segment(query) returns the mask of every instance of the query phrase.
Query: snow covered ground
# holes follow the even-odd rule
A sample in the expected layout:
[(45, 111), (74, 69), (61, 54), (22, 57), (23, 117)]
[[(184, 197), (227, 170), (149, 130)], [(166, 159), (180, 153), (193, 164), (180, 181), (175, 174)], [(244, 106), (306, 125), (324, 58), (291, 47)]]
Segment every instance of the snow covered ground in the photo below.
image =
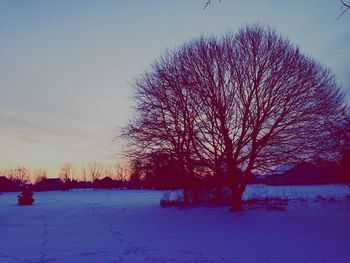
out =
[(312, 262), (346, 263), (350, 262), (350, 188), (339, 185), (329, 186), (297, 186), (293, 187), (255, 186), (249, 187), (244, 198), (260, 197), (273, 197), (290, 198), (286, 211), (271, 211), (261, 207), (253, 208), (237, 213), (231, 213), (227, 206), (202, 206), (182, 209), (160, 207), (159, 202), (163, 192), (151, 191), (95, 191), (43, 192), (34, 194), (35, 202), (34, 206), (22, 207), (17, 206), (17, 193), (5, 193), (0, 196), (0, 263), (51, 262), (79, 262), (83, 263), (124, 262), (227, 262), (237, 263)]

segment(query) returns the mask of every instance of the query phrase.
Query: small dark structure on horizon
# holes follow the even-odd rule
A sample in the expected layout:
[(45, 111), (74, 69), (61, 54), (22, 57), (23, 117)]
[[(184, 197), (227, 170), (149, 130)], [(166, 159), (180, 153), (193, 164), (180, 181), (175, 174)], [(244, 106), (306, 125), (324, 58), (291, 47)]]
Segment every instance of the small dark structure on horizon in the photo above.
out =
[(102, 179), (98, 179), (94, 180), (93, 184), (92, 184), (94, 189), (110, 189), (123, 188), (123, 182), (118, 180), (114, 180), (111, 178), (107, 176)]
[(266, 177), (266, 184), (269, 185), (312, 185), (325, 184), (338, 183), (339, 181), (338, 177), (332, 175), (324, 169), (321, 168), (313, 164), (305, 162), (296, 165), (292, 168), (280, 174), (272, 175)]
[(67, 190), (66, 184), (63, 182), (62, 182), (60, 178), (45, 178), (39, 182), (34, 186), (34, 190), (37, 191), (41, 191), (58, 190)]
[(0, 192), (16, 192), (21, 190), (21, 184), (17, 182), (15, 182), (11, 180), (4, 176), (0, 176)]

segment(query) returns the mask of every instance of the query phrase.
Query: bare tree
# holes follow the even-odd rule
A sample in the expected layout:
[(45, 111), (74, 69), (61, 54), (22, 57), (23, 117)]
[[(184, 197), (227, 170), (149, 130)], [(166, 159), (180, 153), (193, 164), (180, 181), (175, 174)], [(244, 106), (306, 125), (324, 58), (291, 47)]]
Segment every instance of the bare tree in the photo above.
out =
[(13, 181), (19, 183), (23, 184), (27, 184), (30, 183), (30, 176), (29, 172), (27, 168), (23, 166), (19, 166), (16, 168), (7, 170), (8, 178)]
[[(213, 108), (216, 132), (224, 146), (224, 160), (227, 170), (231, 176), (232, 198), (232, 210), (239, 210), (241, 206), (241, 197), (245, 189), (247, 179), (253, 170), (264, 171), (283, 163), (301, 160), (314, 160), (321, 157), (327, 158), (336, 150), (334, 142), (330, 138), (333, 124), (341, 118), (343, 109), (342, 104), (342, 97), (330, 71), (302, 54), (286, 40), (271, 30), (259, 26), (245, 27), (236, 35), (229, 34), (222, 39), (222, 53), (209, 52), (210, 48), (201, 49), (207, 56), (201, 55), (207, 63), (202, 73), (207, 72), (208, 78), (197, 84), (203, 99), (195, 100), (202, 104), (208, 102)], [(224, 58), (227, 63), (217, 63), (212, 57)], [(205, 133), (209, 136), (208, 141), (212, 139), (211, 133)], [(209, 112), (211, 119), (213, 113)]]
[(67, 182), (70, 181), (74, 179), (74, 167), (72, 163), (65, 163), (61, 166), (59, 174), (60, 177), (63, 182)]
[(341, 118), (343, 110), (343, 98), (331, 72), (320, 64), (300, 53), (299, 49), (273, 31), (257, 26), (243, 28), (237, 35), (228, 36), (225, 41), (228, 54), (230, 78), (228, 80), (229, 86), (235, 89), (233, 116), (234, 127), (228, 135), (233, 146), (232, 152), (227, 157), (229, 167), (237, 167), (244, 172), (236, 176), (233, 185), (233, 209), (240, 209), (240, 200), (245, 187), (245, 180), (252, 170), (263, 170), (283, 163), (304, 160), (311, 161), (321, 157), (328, 158), (335, 150), (335, 144), (329, 138), (335, 122)]
[(42, 169), (38, 169), (34, 171), (35, 184), (36, 184), (43, 180), (47, 179), (48, 175), (47, 177), (47, 173), (46, 170)]
[(265, 171), (283, 163), (301, 160), (314, 161), (318, 158), (330, 158), (337, 153), (336, 142), (332, 139), (332, 132), (336, 123), (341, 120), (344, 112), (343, 97), (330, 70), (304, 55), (298, 49), (274, 31), (258, 25), (244, 27), (236, 34), (228, 34), (221, 38), (201, 38), (185, 44), (180, 48), (172, 52), (168, 52), (155, 63), (150, 70), (136, 80), (137, 117), (127, 128), (123, 135), (131, 142), (130, 146), (136, 148), (135, 154), (164, 151), (173, 156), (181, 166), (186, 179), (184, 185), (184, 200), (188, 201), (186, 195), (190, 186), (188, 179), (192, 178), (200, 166), (207, 166), (218, 180), (218, 190), (222, 182), (222, 176), (228, 173), (232, 192), (232, 210), (241, 210), (241, 200), (248, 178), (253, 171)]
[(82, 164), (80, 170), (81, 180), (83, 181), (83, 185), (84, 191), (86, 191), (87, 181), (87, 173), (86, 168), (84, 164)]
[(130, 172), (129, 166), (125, 164), (116, 163), (113, 167), (114, 169), (115, 179), (122, 182), (126, 181), (129, 178)]
[(94, 162), (89, 163), (88, 167), (88, 171), (90, 175), (91, 181), (93, 184), (96, 180), (100, 179), (103, 174), (103, 165), (99, 163), (94, 161)]
[(104, 166), (103, 176), (113, 178), (114, 176), (113, 166), (110, 164), (108, 164)]

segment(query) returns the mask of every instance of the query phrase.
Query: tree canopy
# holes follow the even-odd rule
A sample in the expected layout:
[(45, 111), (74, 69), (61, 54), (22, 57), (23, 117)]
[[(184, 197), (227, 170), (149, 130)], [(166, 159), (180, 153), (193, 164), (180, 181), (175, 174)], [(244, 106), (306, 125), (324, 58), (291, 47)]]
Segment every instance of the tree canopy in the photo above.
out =
[(337, 143), (334, 137), (335, 125), (344, 120), (344, 105), (343, 96), (331, 71), (313, 59), (301, 53), (299, 49), (275, 31), (261, 25), (245, 26), (235, 34), (229, 33), (221, 37), (203, 37), (187, 42), (177, 49), (167, 52), (153, 63), (150, 69), (135, 80), (135, 117), (123, 131), (123, 136), (129, 140), (129, 154), (136, 156), (146, 155), (158, 151), (166, 153), (176, 160), (181, 167), (181, 171), (188, 180), (184, 180), (184, 198), (187, 203), (191, 179), (203, 171), (204, 166), (217, 181), (218, 189), (222, 184), (223, 174), (229, 174), (232, 193), (232, 210), (241, 209), (241, 197), (246, 185), (246, 180), (253, 171), (265, 171), (281, 164), (303, 160), (314, 161), (318, 159), (334, 158), (337, 153)]

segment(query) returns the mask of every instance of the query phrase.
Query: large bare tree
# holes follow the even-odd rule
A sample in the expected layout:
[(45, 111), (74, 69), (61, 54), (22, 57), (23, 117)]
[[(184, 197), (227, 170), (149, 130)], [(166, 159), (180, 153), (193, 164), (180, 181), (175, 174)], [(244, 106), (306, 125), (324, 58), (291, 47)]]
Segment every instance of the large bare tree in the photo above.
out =
[(232, 188), (233, 197), (232, 204), (233, 209), (240, 209), (240, 200), (246, 185), (246, 179), (253, 170), (264, 170), (285, 163), (306, 160), (311, 161), (322, 158), (329, 158), (337, 151), (336, 146), (331, 136), (335, 123), (341, 119), (344, 110), (343, 103), (343, 97), (330, 70), (321, 65), (314, 60), (304, 55), (288, 41), (273, 31), (259, 26), (253, 26), (244, 28), (234, 35), (225, 36), (224, 41), (228, 53), (225, 57), (229, 62), (229, 75), (226, 86), (234, 90), (233, 107), (228, 111), (234, 114), (229, 118), (232, 124), (222, 135), (229, 138), (230, 142), (224, 144), (229, 146), (226, 152), (228, 166), (232, 175), (237, 167), (243, 172), (234, 177)]
[(136, 117), (124, 131), (124, 135), (129, 141), (134, 153), (138, 154), (159, 151), (170, 153), (181, 165), (184, 175), (184, 201), (188, 202), (188, 191), (190, 179), (194, 177), (198, 166), (206, 166), (217, 180), (218, 200), (220, 200), (220, 188), (225, 174), (229, 176), (232, 193), (232, 210), (240, 210), (242, 195), (246, 187), (247, 179), (253, 171), (265, 171), (284, 163), (303, 160), (312, 161), (324, 158), (330, 158), (337, 153), (336, 143), (332, 136), (335, 124), (342, 120), (344, 110), (343, 97), (330, 70), (300, 52), (298, 48), (272, 30), (263, 26), (256, 25), (243, 28), (236, 34), (228, 34), (219, 39), (214, 37), (197, 39), (189, 42), (172, 52), (168, 52), (155, 62), (150, 69), (136, 80)]

